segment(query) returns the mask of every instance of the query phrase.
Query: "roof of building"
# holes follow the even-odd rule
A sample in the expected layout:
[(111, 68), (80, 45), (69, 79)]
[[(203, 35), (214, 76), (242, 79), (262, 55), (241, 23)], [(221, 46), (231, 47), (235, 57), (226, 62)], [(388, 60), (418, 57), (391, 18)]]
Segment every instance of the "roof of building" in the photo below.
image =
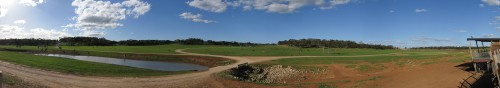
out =
[(467, 41), (475, 41), (488, 42), (500, 42), (500, 38), (467, 38)]

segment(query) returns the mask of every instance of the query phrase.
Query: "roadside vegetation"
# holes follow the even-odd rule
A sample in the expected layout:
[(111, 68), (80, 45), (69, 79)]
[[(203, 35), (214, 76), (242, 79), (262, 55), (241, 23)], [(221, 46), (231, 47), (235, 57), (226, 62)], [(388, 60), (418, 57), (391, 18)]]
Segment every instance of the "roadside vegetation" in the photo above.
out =
[(19, 78), (12, 74), (4, 72), (3, 74), (2, 72), (2, 87), (7, 88), (51, 88), (43, 85), (42, 85), (26, 81), (23, 80)]

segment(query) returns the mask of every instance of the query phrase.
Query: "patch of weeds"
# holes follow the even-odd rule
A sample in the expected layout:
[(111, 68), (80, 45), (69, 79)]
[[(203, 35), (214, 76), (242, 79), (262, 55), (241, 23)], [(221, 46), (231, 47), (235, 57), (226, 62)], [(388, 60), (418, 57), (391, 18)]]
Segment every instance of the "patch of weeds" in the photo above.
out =
[(361, 65), (356, 69), (359, 71), (366, 71), (372, 69), (373, 67), (369, 65)]
[(436, 63), (435, 61), (430, 61), (422, 63), (422, 65), (428, 65)]
[(229, 71), (225, 70), (225, 71), (220, 72), (216, 74), (215, 75), (219, 77), (232, 79), (236, 79), (234, 77), (230, 75)]
[(361, 85), (362, 85), (367, 81), (372, 81), (383, 77), (381, 76), (374, 76), (376, 77), (367, 78), (369, 79), (360, 80), (356, 81), (354, 85), (355, 86), (350, 87), (353, 88), (357, 88)]
[(455, 57), (453, 58), (448, 60), (448, 62), (455, 62), (453, 63), (465, 62), (471, 58), (469, 57)]
[(374, 64), (372, 65), (347, 65), (343, 67), (348, 68), (350, 68), (354, 70), (361, 71), (377, 71), (382, 70), (386, 68), (383, 64)]
[(338, 87), (330, 85), (323, 83), (322, 83), (317, 87), (320, 88), (336, 88)]
[(368, 79), (369, 80), (375, 80), (381, 78), (383, 76), (377, 76), (373, 77)]
[(12, 76), (8, 75), (4, 75), (3, 78), (2, 84), (3, 83), (9, 85), (14, 85), (14, 84), (22, 82), (22, 80), (17, 78), (17, 77)]
[(353, 64), (349, 64), (351, 65), (346, 65), (345, 68), (352, 68), (353, 69), (357, 67), (357, 65)]
[(351, 82), (351, 80), (338, 80), (334, 82), (342, 82), (346, 83), (347, 82)]
[(358, 88), (359, 86), (364, 84), (366, 80), (361, 80), (359, 81), (358, 81), (354, 84), (355, 85), (350, 88)]
[(7, 84), (2, 87), (11, 88), (48, 88), (48, 87), (37, 84), (30, 83), (23, 80), (10, 74), (4, 73), (3, 75), (3, 79), (2, 84)]
[(395, 63), (400, 67), (404, 67), (407, 63), (405, 62), (399, 61)]

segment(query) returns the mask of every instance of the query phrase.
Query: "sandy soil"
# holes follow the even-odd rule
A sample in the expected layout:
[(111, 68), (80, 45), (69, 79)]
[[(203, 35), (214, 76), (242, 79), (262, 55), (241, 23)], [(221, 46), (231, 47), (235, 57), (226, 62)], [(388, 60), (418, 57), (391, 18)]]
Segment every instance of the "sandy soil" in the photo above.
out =
[(409, 71), (407, 70), (399, 70), (379, 75), (383, 77), (374, 81), (367, 81), (366, 85), (360, 87), (367, 88), (457, 88), (462, 80), (472, 74), (455, 67), (461, 63), (440, 63), (438, 64), (434, 64), (423, 66), (414, 70)]
[[(345, 68), (346, 64), (317, 65), (315, 66), (327, 67), (326, 73), (318, 74), (314, 74), (306, 75), (308, 79), (304, 80), (300, 78), (296, 79), (291, 79), (287, 85), (283, 86), (271, 86), (240, 81), (224, 78), (213, 76), (212, 77), (209, 82), (203, 82), (204, 86), (199, 87), (206, 87), (213, 88), (211, 87), (224, 88), (286, 88), (318, 88), (320, 85), (325, 84), (333, 86), (340, 88), (456, 88), (461, 85), (460, 82), (464, 79), (471, 75), (470, 71), (465, 70), (461, 67), (458, 66), (464, 63), (454, 63), (445, 61), (441, 61), (434, 64), (423, 65), (420, 63), (406, 66), (402, 67), (393, 63), (382, 63), (387, 68), (379, 71), (375, 71), (363, 72), (357, 71), (350, 68)], [(372, 80), (370, 79), (375, 77), (380, 77)], [(349, 82), (344, 81), (349, 79)], [(365, 62), (360, 64), (366, 64)], [(466, 67), (471, 67), (469, 66), (463, 66)]]

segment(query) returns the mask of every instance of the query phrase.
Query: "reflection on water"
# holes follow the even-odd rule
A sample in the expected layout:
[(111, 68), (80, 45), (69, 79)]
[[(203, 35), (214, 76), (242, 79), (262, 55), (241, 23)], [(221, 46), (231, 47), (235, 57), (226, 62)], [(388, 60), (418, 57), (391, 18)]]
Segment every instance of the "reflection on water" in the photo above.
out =
[(156, 70), (167, 71), (179, 71), (204, 70), (208, 70), (208, 67), (200, 65), (194, 64), (185, 63), (171, 62), (148, 61), (140, 60), (132, 60), (128, 59), (112, 58), (105, 57), (87, 56), (70, 55), (58, 54), (35, 54), (37, 55), (50, 56), (55, 57), (59, 57), (73, 59), (87, 61), (103, 63), (119, 65), (134, 67), (141, 68)]

